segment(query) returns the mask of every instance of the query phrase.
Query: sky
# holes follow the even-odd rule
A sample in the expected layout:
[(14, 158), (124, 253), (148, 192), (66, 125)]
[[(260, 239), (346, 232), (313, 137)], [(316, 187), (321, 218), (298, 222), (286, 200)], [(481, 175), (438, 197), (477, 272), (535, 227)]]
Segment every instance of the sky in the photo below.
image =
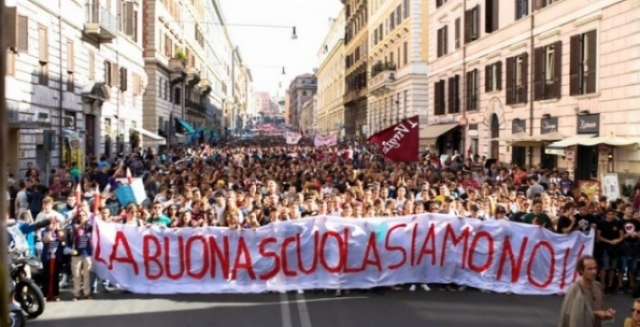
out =
[[(297, 40), (291, 40), (292, 28), (280, 28), (227, 26), (233, 43), (238, 46), (243, 61), (252, 72), (255, 91), (267, 91), (273, 96), (283, 96), (291, 81), (295, 76), (306, 73), (313, 73), (313, 69), (319, 67), (319, 60), (317, 54), (322, 45), (330, 26), (330, 18), (335, 18), (339, 13), (342, 7), (340, 0), (218, 0), (222, 8), (227, 24), (237, 24), (295, 26), (298, 36)], [(286, 74), (282, 76), (282, 67), (285, 67)]]

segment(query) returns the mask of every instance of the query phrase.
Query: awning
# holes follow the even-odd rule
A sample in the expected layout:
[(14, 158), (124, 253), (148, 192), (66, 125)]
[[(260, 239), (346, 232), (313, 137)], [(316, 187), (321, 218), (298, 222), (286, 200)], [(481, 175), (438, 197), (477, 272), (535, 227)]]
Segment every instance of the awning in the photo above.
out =
[(596, 134), (579, 134), (581, 135), (576, 135), (560, 141), (552, 143), (547, 146), (547, 148), (550, 148), (563, 149), (567, 147), (576, 145), (581, 144), (586, 140), (592, 138), (596, 136)]
[(161, 136), (150, 131), (146, 130), (142, 128), (137, 128), (131, 127), (130, 129), (141, 134), (145, 139), (144, 138), (143, 143), (144, 145), (148, 145), (151, 143), (157, 145), (162, 145), (166, 144), (166, 139)]
[(537, 140), (544, 141), (554, 142), (555, 141), (566, 139), (566, 136), (558, 132), (554, 132), (556, 131), (549, 133), (540, 135), (535, 137)]
[(637, 148), (640, 141), (639, 139), (635, 139), (610, 135), (608, 136), (602, 136), (588, 139), (580, 142), (581, 145), (588, 146), (593, 146), (602, 144), (607, 145), (614, 147), (622, 147)]
[(178, 121), (183, 128), (189, 133), (195, 133), (196, 129), (187, 122), (181, 119), (178, 119)]
[(456, 122), (455, 124), (451, 124), (433, 125), (427, 126), (424, 132), (420, 136), (422, 146), (432, 146), (436, 144), (437, 138), (446, 133), (454, 128), (460, 126)]
[(525, 132), (521, 132), (513, 134), (507, 136), (496, 138), (491, 139), (491, 141), (513, 142), (529, 141), (531, 137)]

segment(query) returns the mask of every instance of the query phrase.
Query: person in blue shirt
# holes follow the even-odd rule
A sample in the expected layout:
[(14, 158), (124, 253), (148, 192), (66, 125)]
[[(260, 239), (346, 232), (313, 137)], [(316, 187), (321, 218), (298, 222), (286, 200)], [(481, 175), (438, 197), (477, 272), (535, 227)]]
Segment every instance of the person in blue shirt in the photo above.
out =
[(17, 254), (31, 256), (37, 256), (36, 245), (37, 238), (36, 233), (37, 231), (50, 225), (52, 220), (46, 219), (36, 223), (30, 223), (24, 220), (12, 221), (7, 214), (6, 218), (7, 222), (9, 235), (8, 236), (8, 241), (10, 249), (14, 250)]

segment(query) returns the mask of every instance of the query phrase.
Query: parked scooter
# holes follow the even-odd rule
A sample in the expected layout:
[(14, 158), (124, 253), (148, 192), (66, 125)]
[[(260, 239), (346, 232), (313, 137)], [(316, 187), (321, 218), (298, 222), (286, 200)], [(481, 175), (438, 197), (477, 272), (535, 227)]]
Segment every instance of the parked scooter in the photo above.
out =
[(27, 314), (29, 318), (36, 318), (44, 313), (45, 307), (45, 298), (39, 286), (31, 279), (29, 279), (26, 271), (27, 266), (33, 277), (33, 273), (41, 274), (42, 268), (42, 264), (40, 260), (36, 258), (12, 258), (11, 271), (11, 278), (15, 286), (15, 293), (14, 298), (19, 304), (22, 309)]
[(15, 300), (16, 283), (11, 280), (10, 298), (14, 300), (9, 303), (9, 327), (25, 327), (27, 319), (22, 309), (20, 304)]

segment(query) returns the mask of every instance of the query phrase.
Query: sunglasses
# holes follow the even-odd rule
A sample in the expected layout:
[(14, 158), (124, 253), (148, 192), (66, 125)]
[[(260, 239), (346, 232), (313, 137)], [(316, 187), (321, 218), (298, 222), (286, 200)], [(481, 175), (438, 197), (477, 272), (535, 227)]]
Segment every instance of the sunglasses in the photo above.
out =
[(638, 309), (632, 308), (631, 311), (632, 313), (636, 313), (640, 314), (640, 310)]

